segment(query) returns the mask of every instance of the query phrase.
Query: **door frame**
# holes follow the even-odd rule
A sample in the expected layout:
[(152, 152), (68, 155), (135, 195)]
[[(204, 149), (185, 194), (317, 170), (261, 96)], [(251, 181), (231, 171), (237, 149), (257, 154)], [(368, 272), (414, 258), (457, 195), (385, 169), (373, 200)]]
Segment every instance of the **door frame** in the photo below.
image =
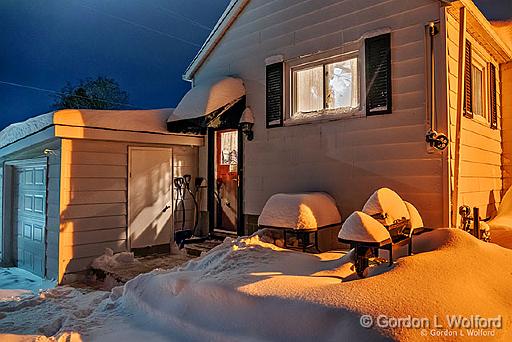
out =
[[(215, 174), (216, 160), (216, 133), (219, 131), (231, 130), (228, 126), (220, 129), (208, 128), (207, 133), (207, 170), (208, 188), (207, 199), (208, 221), (209, 235), (211, 236), (215, 234), (215, 188), (216, 178)], [(237, 165), (238, 182), (237, 195), (237, 207), (236, 232), (238, 236), (243, 236), (245, 233), (244, 206), (243, 207), (244, 200), (243, 196), (244, 192), (244, 169), (243, 165), (244, 159), (244, 136), (241, 127), (231, 128), (232, 130), (238, 130), (237, 148), (238, 146)]]
[(15, 221), (14, 216), (18, 214), (14, 212), (14, 190), (15, 185), (14, 183), (16, 168), (33, 165), (40, 165), (44, 164), (46, 169), (45, 176), (45, 201), (44, 230), (44, 266), (43, 277), (47, 277), (47, 268), (48, 226), (48, 195), (49, 165), (47, 156), (35, 158), (4, 161), (3, 166), (2, 209), (2, 231), (0, 235), (1, 239), (0, 243), (2, 246), (2, 257), (0, 261), (0, 265), (18, 267), (17, 263), (18, 259), (17, 252), (18, 248), (17, 233), (17, 228), (13, 224)]
[[(174, 187), (173, 183), (174, 175), (174, 152), (172, 147), (139, 146), (135, 145), (129, 145), (128, 148), (127, 180), (126, 208), (127, 212), (126, 223), (126, 245), (127, 251), (131, 251), (130, 228), (130, 222), (131, 217), (130, 202), (132, 188), (131, 183), (131, 169), (133, 160), (132, 155), (132, 151), (139, 150), (139, 151), (150, 150), (170, 151), (171, 173), (170, 189), (171, 199), (171, 206), (174, 201)], [(174, 224), (174, 220), (171, 220), (171, 239), (170, 244), (173, 240)], [(171, 214), (174, 215), (174, 212)]]

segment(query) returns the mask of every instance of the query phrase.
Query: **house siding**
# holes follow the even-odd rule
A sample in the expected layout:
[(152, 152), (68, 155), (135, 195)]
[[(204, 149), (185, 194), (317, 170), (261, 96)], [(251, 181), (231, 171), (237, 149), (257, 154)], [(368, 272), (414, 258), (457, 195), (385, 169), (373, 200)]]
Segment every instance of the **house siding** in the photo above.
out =
[(48, 157), (47, 186), (47, 240), (46, 245), (47, 251), (46, 256), (47, 278), (54, 279), (58, 279), (59, 273), (59, 242), (60, 238), (59, 234), (60, 220), (60, 208), (61, 190), (59, 180), (61, 176), (61, 146), (58, 147), (60, 148), (50, 155)]
[[(269, 197), (276, 192), (325, 191), (334, 196), (344, 217), (361, 208), (364, 202), (373, 191), (382, 186), (390, 187), (417, 206), (429, 226), (440, 226), (443, 222), (443, 159), (441, 154), (429, 153), (425, 143), (426, 121), (426, 49), (425, 26), (429, 21), (438, 20), (441, 12), (440, 3), (432, 0), (392, 1), (363, 0), (284, 1), (252, 0), (247, 6), (194, 77), (195, 85), (214, 77), (233, 75), (243, 78), (247, 91), (247, 103), (255, 113), (254, 140), (246, 143), (244, 159), (245, 179), (245, 214), (258, 215)], [(265, 120), (265, 58), (275, 55), (283, 55), (285, 60), (342, 47), (344, 43), (355, 42), (365, 33), (386, 28), (391, 31), (392, 53), (392, 92), (393, 113), (388, 115), (354, 118), (266, 129)], [(201, 153), (206, 155), (206, 148), (201, 148)]]
[(177, 146), (86, 140), (64, 139), (62, 144), (61, 195), (61, 202), (60, 213), (61, 218), (60, 233), (60, 246), (61, 254), (60, 273), (65, 279), (71, 279), (73, 273), (85, 271), (94, 258), (104, 253), (105, 248), (109, 248), (116, 252), (127, 251), (127, 209), (128, 187), (128, 146), (143, 146), (173, 148), (173, 154), (174, 176), (190, 173), (195, 177), (197, 173), (197, 147)]
[[(501, 193), (503, 188), (502, 177), (502, 145), (501, 130), (502, 126), (501, 85), (500, 73), (497, 71), (497, 97), (498, 129), (491, 129), (489, 123), (481, 122), (476, 118), (472, 119), (462, 116), (460, 130), (460, 161), (457, 206), (466, 205), (479, 208), (482, 217), (487, 217), (495, 214), (501, 201)], [(454, 13), (448, 12), (446, 17), (447, 27), (446, 33), (448, 80), (448, 100), (450, 131), (452, 137), (450, 149), (450, 160), (452, 167), (451, 178), (452, 192), (454, 183), (455, 145), (457, 110), (458, 65), (459, 57), (459, 22)], [(479, 41), (477, 37), (472, 36), (470, 32), (466, 32), (466, 38), (471, 42), (473, 51), (477, 50), (487, 62), (492, 62), (497, 66), (497, 62)], [(458, 225), (460, 221), (458, 218), (454, 225)]]

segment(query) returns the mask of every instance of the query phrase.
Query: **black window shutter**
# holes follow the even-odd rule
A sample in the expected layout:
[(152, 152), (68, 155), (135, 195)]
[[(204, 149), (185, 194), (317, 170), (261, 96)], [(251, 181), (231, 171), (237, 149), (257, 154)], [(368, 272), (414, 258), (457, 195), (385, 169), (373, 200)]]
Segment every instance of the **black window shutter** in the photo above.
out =
[(365, 45), (366, 101), (366, 115), (388, 114), (392, 112), (391, 70), (391, 34), (389, 33), (369, 38), (365, 40)]
[(490, 125), (492, 129), (497, 129), (498, 124), (497, 105), (497, 98), (496, 75), (496, 69), (494, 64), (490, 63), (489, 66), (490, 85), (489, 89), (490, 93), (490, 102), (489, 100), (490, 108)]
[(465, 48), (465, 56), (464, 79), (464, 116), (469, 118), (473, 118), (472, 97), (472, 54), (471, 43), (468, 41), (466, 41)]
[(284, 64), (280, 62), (272, 64), (266, 66), (266, 128), (279, 127), (283, 125), (283, 70)]

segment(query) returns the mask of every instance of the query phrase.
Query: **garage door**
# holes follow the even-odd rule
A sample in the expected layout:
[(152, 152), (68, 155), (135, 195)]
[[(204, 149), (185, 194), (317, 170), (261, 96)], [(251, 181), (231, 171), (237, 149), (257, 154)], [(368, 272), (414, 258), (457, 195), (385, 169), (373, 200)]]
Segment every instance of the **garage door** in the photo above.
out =
[(41, 276), (45, 276), (45, 239), (46, 209), (46, 165), (42, 163), (31, 163), (27, 165), (16, 166), (15, 170), (14, 179), (14, 222), (17, 229), (17, 266)]

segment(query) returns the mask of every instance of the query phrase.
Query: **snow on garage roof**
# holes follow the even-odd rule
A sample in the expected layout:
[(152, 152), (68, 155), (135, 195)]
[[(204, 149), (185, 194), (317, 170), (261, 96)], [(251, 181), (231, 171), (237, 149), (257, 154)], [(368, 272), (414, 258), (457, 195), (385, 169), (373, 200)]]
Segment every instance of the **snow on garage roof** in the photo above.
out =
[(147, 110), (101, 110), (69, 109), (43, 114), (29, 119), (23, 122), (15, 123), (0, 131), (0, 148), (4, 147), (33, 134), (55, 125), (101, 129), (170, 135), (166, 127), (166, 121), (173, 112), (171, 108)]

